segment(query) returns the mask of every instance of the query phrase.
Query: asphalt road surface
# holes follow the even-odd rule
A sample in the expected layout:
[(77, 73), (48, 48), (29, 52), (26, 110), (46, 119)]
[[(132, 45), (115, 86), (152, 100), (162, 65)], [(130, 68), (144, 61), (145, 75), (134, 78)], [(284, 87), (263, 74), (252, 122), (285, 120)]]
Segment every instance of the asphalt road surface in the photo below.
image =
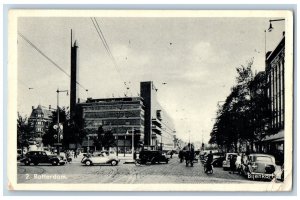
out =
[(103, 165), (87, 166), (83, 165), (79, 162), (74, 162), (61, 166), (54, 166), (46, 164), (40, 164), (36, 166), (32, 165), (28, 166), (18, 163), (17, 170), (18, 168), (18, 183), (107, 183), (130, 184), (153, 183), (194, 183), (198, 184), (205, 183), (261, 183), (264, 181), (256, 181), (248, 180), (244, 177), (237, 174), (231, 174), (227, 171), (225, 171), (221, 168), (214, 168), (214, 174), (208, 174), (205, 173), (201, 162), (194, 163), (194, 167), (186, 167), (184, 163), (179, 163), (178, 158), (172, 158), (168, 164), (160, 164), (135, 166), (135, 164), (125, 164), (121, 161), (118, 166)]

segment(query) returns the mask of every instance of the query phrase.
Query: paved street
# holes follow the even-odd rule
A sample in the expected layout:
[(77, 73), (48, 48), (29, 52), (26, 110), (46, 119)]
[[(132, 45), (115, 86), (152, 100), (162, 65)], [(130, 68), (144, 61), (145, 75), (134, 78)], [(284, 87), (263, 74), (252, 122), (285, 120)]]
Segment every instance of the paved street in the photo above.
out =
[[(180, 163), (177, 158), (172, 158), (168, 164), (158, 164), (146, 166), (145, 165), (137, 166), (133, 164), (124, 164), (124, 160), (121, 161), (118, 166), (106, 166), (102, 165), (90, 166), (85, 166), (80, 163), (80, 159), (79, 158), (71, 163), (63, 166), (40, 165), (36, 166), (32, 165), (28, 166), (18, 163), (18, 182), (21, 183), (122, 183), (126, 184), (135, 183), (249, 183), (254, 182), (236, 174), (230, 174), (221, 168), (214, 168), (214, 174), (205, 174), (201, 163), (195, 163), (194, 167), (186, 167), (184, 163)], [(255, 181), (255, 183), (264, 183), (260, 181)]]

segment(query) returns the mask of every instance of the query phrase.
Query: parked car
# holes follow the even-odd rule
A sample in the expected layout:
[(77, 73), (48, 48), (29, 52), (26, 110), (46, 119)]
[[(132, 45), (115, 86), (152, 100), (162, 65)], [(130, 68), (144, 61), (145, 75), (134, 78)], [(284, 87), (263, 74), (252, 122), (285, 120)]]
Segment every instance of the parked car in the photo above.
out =
[(250, 154), (249, 157), (248, 168), (247, 177), (254, 180), (257, 179), (272, 179), (275, 177), (275, 173), (276, 167), (275, 160), (274, 156), (266, 154)]
[(21, 159), (20, 162), (25, 164), (26, 165), (30, 165), (32, 162), (34, 165), (38, 165), (40, 163), (47, 163), (51, 164), (55, 166), (56, 165), (64, 165), (65, 163), (65, 162), (62, 156), (54, 155), (46, 155), (48, 154), (44, 151), (30, 151), (26, 153), (24, 158)]
[(237, 156), (237, 153), (226, 153), (225, 158), (225, 159), (222, 164), (223, 170), (228, 170), (230, 167), (230, 160), (229, 159), (231, 155), (233, 156)]
[(19, 160), (23, 158), (26, 153), (25, 149), (24, 151), (23, 149), (23, 155), (22, 153), (22, 149), (17, 149), (17, 160)]
[(212, 165), (215, 167), (222, 167), (223, 162), (225, 159), (225, 157), (223, 153), (214, 153), (213, 156), (213, 160)]
[(152, 164), (163, 162), (168, 163), (169, 159), (170, 158), (167, 158), (164, 154), (163, 156), (162, 152), (153, 150), (144, 150), (139, 153), (139, 158), (143, 163), (145, 160), (145, 164), (147, 161), (151, 161)]
[(81, 159), (81, 163), (86, 165), (87, 166), (98, 164), (109, 164), (113, 166), (117, 166), (120, 161), (120, 160), (117, 156), (110, 154), (112, 155), (108, 155), (104, 152), (99, 152), (101, 153), (91, 154), (87, 155), (89, 156), (84, 156), (82, 160)]

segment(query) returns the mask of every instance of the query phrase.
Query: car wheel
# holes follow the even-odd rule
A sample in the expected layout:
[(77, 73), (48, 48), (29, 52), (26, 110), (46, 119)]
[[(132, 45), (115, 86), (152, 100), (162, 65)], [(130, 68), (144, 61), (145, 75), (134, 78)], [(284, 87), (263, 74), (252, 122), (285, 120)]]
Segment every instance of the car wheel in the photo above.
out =
[(26, 160), (25, 163), (26, 166), (29, 166), (30, 165), (30, 161)]
[(89, 166), (93, 163), (91, 161), (87, 160), (85, 163), (86, 166)]
[(35, 166), (39, 164), (40, 163), (36, 162), (34, 164)]
[(114, 166), (115, 166), (119, 163), (115, 160), (113, 160), (112, 162), (111, 160), (111, 165)]
[(52, 163), (53, 166), (57, 166), (58, 164), (57, 160), (53, 160)]

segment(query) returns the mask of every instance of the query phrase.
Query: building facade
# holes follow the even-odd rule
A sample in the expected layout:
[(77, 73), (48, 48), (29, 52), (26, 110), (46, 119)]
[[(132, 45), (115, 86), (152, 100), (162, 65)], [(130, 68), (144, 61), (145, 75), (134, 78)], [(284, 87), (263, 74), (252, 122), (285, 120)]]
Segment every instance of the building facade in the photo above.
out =
[(145, 82), (140, 82), (140, 92), (142, 99), (143, 97), (145, 112), (145, 129), (144, 133), (145, 133), (144, 147), (148, 149), (163, 150), (170, 150), (174, 148), (174, 139), (175, 131), (174, 126), (172, 120), (165, 111), (162, 107), (157, 100), (157, 93), (158, 89), (154, 85), (152, 81)]
[(265, 144), (265, 152), (271, 152), (274, 154), (278, 154), (276, 158), (281, 158), (283, 159), (284, 139), (285, 103), (285, 85), (284, 80), (285, 58), (285, 37), (284, 35), (280, 42), (275, 49), (271, 52), (267, 54), (266, 63), (267, 87), (267, 95), (270, 100), (268, 107), (271, 116), (267, 128), (267, 134), (263, 141)]
[(84, 103), (78, 103), (77, 106), (80, 107), (85, 124), (85, 128), (94, 131), (94, 134), (89, 134), (89, 137), (83, 141), (82, 147), (86, 149), (88, 148), (94, 151), (95, 147), (93, 143), (93, 138), (97, 137), (96, 132), (101, 125), (104, 131), (110, 130), (115, 138), (116, 142), (114, 149), (120, 153), (132, 151), (132, 135), (134, 135), (134, 149), (138, 148), (141, 146), (146, 149), (159, 150), (165, 149), (165, 150), (174, 148), (174, 138), (175, 130), (171, 119), (156, 100), (156, 94), (157, 90), (151, 81), (147, 82), (141, 82), (140, 87), (141, 93), (140, 97), (105, 98), (101, 99), (94, 99), (90, 98)]
[[(132, 135), (134, 135), (135, 148), (137, 148), (137, 143), (140, 141), (144, 141), (144, 108), (142, 98), (138, 97), (126, 97), (122, 98), (117, 98), (95, 99), (90, 98), (84, 103), (77, 104), (82, 108), (82, 114), (85, 121), (85, 128), (91, 130), (97, 131), (101, 125), (104, 131), (111, 131), (116, 141), (116, 145), (114, 148), (119, 152), (126, 152), (131, 151), (132, 143)], [(93, 142), (93, 138), (98, 136), (95, 134), (90, 134), (88, 140), (85, 140), (82, 145), (85, 149), (87, 146), (91, 149), (95, 149)]]
[(45, 133), (49, 127), (51, 120), (52, 112), (54, 111), (49, 105), (49, 108), (39, 105), (35, 108), (36, 107), (32, 106), (32, 111), (30, 116), (28, 119), (28, 123), (32, 126), (33, 130), (33, 131), (31, 134), (32, 141), (34, 141), (38, 144), (41, 144), (42, 138), (42, 137)]

